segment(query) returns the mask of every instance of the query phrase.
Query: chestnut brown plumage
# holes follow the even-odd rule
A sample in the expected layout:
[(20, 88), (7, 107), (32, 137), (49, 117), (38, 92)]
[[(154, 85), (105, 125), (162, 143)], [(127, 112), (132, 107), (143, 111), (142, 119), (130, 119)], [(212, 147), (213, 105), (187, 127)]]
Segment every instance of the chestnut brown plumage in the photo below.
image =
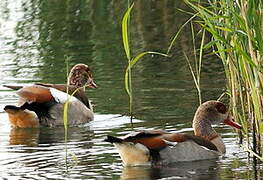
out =
[[(64, 103), (69, 100), (69, 108), (68, 113), (69, 125), (73, 125), (78, 124), (85, 123), (93, 119), (93, 110), (89, 100), (85, 92), (85, 87), (96, 88), (97, 86), (93, 80), (92, 74), (89, 67), (84, 64), (77, 64), (71, 69), (68, 80), (69, 85), (65, 84), (55, 84), (37, 83), (33, 85), (26, 86), (8, 85), (3, 86), (16, 90), (19, 97), (18, 106), (14, 106), (8, 105), (3, 109), (8, 113), (10, 122), (13, 127), (36, 127), (37, 125), (50, 126), (63, 125), (63, 115)], [(65, 93), (71, 94), (75, 91), (74, 97), (69, 98), (69, 96)], [(31, 119), (27, 118), (23, 118), (25, 114), (30, 114)], [(34, 125), (29, 124), (34, 120), (38, 121), (38, 123), (34, 123)], [(32, 116), (32, 112), (36, 113), (36, 117)], [(15, 123), (18, 122), (24, 122), (22, 126), (21, 123)]]
[(195, 114), (193, 121), (194, 135), (191, 135), (183, 133), (169, 133), (164, 131), (156, 130), (141, 131), (128, 135), (124, 138), (120, 138), (109, 136), (104, 140), (111, 143), (112, 143), (116, 146), (118, 150), (124, 165), (132, 166), (137, 165), (148, 165), (152, 163), (167, 163), (181, 161), (192, 161), (196, 160), (216, 158), (221, 154), (225, 153), (225, 146), (219, 134), (218, 135), (211, 125), (222, 123), (230, 125), (241, 130), (241, 126), (232, 121), (232, 117), (223, 103), (218, 101), (207, 101), (199, 106)]

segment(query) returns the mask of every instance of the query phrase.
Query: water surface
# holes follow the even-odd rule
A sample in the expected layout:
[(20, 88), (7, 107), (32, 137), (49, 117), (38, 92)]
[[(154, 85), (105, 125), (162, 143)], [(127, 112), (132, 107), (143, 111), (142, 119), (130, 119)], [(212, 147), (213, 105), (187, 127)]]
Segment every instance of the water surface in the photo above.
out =
[[(127, 1), (110, 1), (82, 0), (66, 1), (62, 0), (52, 1), (36, 0), (32, 1), (26, 0), (1, 0), (0, 5), (0, 140), (0, 176), (4, 179), (236, 179), (254, 179), (262, 177), (262, 165), (253, 166), (247, 158), (247, 154), (238, 145), (237, 133), (229, 127), (221, 126), (216, 126), (216, 130), (221, 133), (227, 149), (226, 155), (217, 160), (201, 161), (186, 163), (178, 163), (163, 167), (147, 167), (123, 168), (115, 147), (103, 141), (107, 134), (116, 135), (123, 135), (132, 131), (128, 115), (128, 98), (124, 88), (124, 71), (127, 65), (126, 58), (122, 45), (121, 30), (121, 19), (127, 6)], [(147, 56), (135, 66), (133, 73), (134, 105), (134, 129), (165, 129), (172, 132), (181, 132), (192, 133), (191, 122), (194, 113), (198, 105), (198, 98), (194, 83), (183, 53), (186, 52), (190, 60), (194, 62), (193, 46), (190, 27), (186, 28), (172, 49), (170, 58), (165, 58), (158, 56)], [(3, 110), (4, 106), (8, 104), (17, 104), (17, 94), (1, 85), (6, 84), (24, 84), (36, 82), (62, 83), (66, 82), (67, 69), (66, 60), (71, 66), (77, 63), (84, 63), (90, 66), (94, 74), (95, 80), (99, 87), (88, 91), (88, 95), (94, 104), (95, 120), (83, 126), (70, 128), (67, 146), (64, 142), (64, 127), (31, 129), (12, 129)], [(131, 47), (133, 56), (147, 50), (162, 52), (166, 52), (172, 37), (189, 17), (179, 9), (190, 10), (180, 1), (167, 0), (163, 1), (150, 1), (142, 0), (136, 2), (132, 15), (131, 26)], [(218, 98), (225, 90), (225, 82), (224, 71), (219, 60), (213, 56), (204, 56), (203, 61), (201, 84), (203, 101)], [(65, 145), (68, 150), (68, 168), (65, 164)]]

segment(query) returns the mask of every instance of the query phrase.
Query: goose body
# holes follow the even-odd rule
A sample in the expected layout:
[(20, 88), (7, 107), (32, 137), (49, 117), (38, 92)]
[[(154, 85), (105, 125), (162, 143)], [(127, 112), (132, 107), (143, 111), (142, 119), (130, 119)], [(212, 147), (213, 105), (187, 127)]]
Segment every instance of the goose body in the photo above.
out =
[(242, 127), (234, 122), (225, 105), (218, 101), (208, 101), (199, 106), (195, 114), (193, 121), (194, 135), (191, 135), (183, 133), (172, 133), (156, 130), (141, 131), (130, 134), (122, 138), (112, 136), (108, 136), (105, 141), (109, 142), (114, 144), (118, 151), (124, 165), (127, 166), (132, 166), (156, 164), (165, 164), (174, 162), (191, 161), (219, 158), (217, 156), (224, 154), (226, 150), (222, 139), (219, 134), (217, 134), (211, 125), (221, 123), (227, 124), (239, 129)]
[[(19, 127), (23, 128), (43, 126), (52, 126), (63, 125), (64, 121), (63, 120), (64, 108), (66, 101), (68, 104), (68, 109), (67, 113), (68, 117), (68, 125), (73, 125), (82, 124), (90, 121), (94, 119), (93, 111), (92, 107), (84, 91), (86, 86), (88, 87), (95, 88), (96, 86), (93, 80), (91, 72), (87, 65), (81, 64), (76, 64), (72, 69), (69, 76), (69, 85), (63, 84), (50, 84), (38, 83), (33, 85), (23, 86), (16, 86), (6, 85), (4, 86), (12, 89), (17, 90), (17, 94), (19, 95), (18, 106), (9, 105), (5, 106), (4, 110), (8, 113), (10, 123), (12, 127)], [(74, 97), (70, 95), (74, 93)], [(68, 92), (69, 94), (65, 93)]]

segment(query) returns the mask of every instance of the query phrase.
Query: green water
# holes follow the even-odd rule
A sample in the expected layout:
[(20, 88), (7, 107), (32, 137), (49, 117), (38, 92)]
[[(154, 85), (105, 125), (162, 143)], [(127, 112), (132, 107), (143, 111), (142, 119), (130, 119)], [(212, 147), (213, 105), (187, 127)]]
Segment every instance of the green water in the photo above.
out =
[[(222, 136), (227, 148), (227, 152), (225, 156), (217, 160), (185, 163), (179, 163), (163, 167), (124, 168), (115, 148), (110, 144), (102, 142), (106, 135), (123, 135), (132, 131), (127, 115), (129, 110), (128, 97), (124, 89), (124, 73), (127, 63), (122, 44), (121, 29), (121, 19), (127, 7), (127, 1), (99, 0), (54, 0), (23, 0), (19, 1), (11, 0), (0, 0), (0, 155), (0, 176), (4, 179), (166, 179), (254, 179), (262, 177), (262, 165), (254, 165), (247, 159), (247, 155), (238, 144), (237, 133), (228, 127), (217, 125), (216, 129)], [(165, 129), (172, 132), (181, 132), (192, 133), (191, 121), (199, 101), (192, 77), (185, 59), (183, 52), (187, 53), (190, 60), (194, 61), (193, 45), (190, 26), (187, 26), (172, 49), (170, 59), (158, 56), (148, 56), (136, 65), (133, 71), (133, 80), (135, 129)], [(94, 104), (95, 120), (83, 127), (69, 128), (69, 163), (67, 172), (65, 165), (65, 156), (64, 127), (32, 129), (11, 129), (3, 108), (6, 104), (16, 104), (17, 98), (15, 93), (1, 86), (3, 84), (24, 84), (36, 82), (62, 83), (66, 82), (67, 71), (66, 60), (70, 67), (77, 63), (84, 63), (89, 65), (93, 72), (95, 81), (100, 88), (88, 90), (88, 95)], [(189, 10), (182, 1), (166, 0), (159, 1), (141, 0), (136, 2), (132, 13), (130, 29), (132, 56), (144, 51), (151, 51), (166, 52), (172, 37), (189, 17), (179, 9)], [(218, 98), (225, 90), (225, 82), (224, 71), (220, 62), (215, 56), (206, 55), (203, 59), (201, 85), (203, 101)], [(197, 38), (196, 45), (200, 43)]]

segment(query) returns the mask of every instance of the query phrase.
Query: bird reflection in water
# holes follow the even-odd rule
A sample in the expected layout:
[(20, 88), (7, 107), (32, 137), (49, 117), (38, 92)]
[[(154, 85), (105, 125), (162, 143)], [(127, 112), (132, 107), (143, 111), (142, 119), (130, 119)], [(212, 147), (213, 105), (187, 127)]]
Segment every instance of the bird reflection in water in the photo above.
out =
[(213, 159), (214, 160), (207, 160), (188, 162), (183, 162), (160, 166), (147, 166), (127, 167), (123, 167), (121, 178), (122, 180), (131, 179), (139, 179), (150, 180), (164, 178), (169, 178), (173, 177), (173, 179), (193, 179), (191, 178), (198, 179), (206, 179), (215, 180), (219, 178), (218, 175), (218, 167), (217, 160)]
[(33, 146), (33, 147), (38, 145), (40, 129), (38, 128), (12, 128), (10, 132), (10, 137), (9, 141), (10, 145), (20, 145)]

